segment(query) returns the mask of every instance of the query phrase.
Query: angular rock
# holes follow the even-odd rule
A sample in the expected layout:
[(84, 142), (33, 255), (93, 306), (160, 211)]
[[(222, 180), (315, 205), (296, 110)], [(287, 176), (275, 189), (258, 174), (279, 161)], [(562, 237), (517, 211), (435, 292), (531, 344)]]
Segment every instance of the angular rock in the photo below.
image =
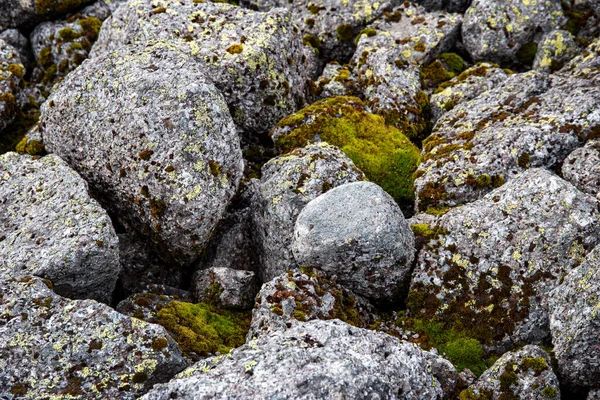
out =
[(294, 111), (304, 103), (309, 80), (316, 71), (314, 50), (302, 44), (302, 40), (291, 20), (289, 13), (281, 9), (275, 9), (267, 13), (257, 12), (240, 8), (227, 4), (169, 0), (161, 2), (159, 6), (152, 0), (144, 0), (130, 3), (128, 7), (120, 7), (107, 22), (93, 51), (92, 56), (110, 53), (121, 47), (140, 49), (155, 43), (167, 43), (180, 49), (190, 55), (213, 81), (225, 98), (235, 122), (247, 137), (255, 133), (265, 133), (279, 120)]
[[(243, 163), (239, 140), (230, 114), (221, 94), (205, 76), (201, 66), (184, 54), (165, 45), (157, 45), (141, 52), (125, 55), (114, 53), (106, 57), (88, 60), (67, 77), (43, 107), (40, 127), (46, 149), (61, 156), (86, 179), (99, 200), (120, 222), (152, 240), (160, 257), (165, 261), (183, 265), (189, 264), (201, 254), (215, 226), (224, 214), (241, 178)], [(177, 74), (173, 73), (173, 65), (177, 65)]]
[(255, 297), (259, 289), (257, 279), (254, 272), (248, 271), (235, 270), (224, 267), (213, 267), (208, 269), (197, 271), (194, 280), (194, 294), (197, 301), (208, 302), (220, 308), (235, 309), (251, 309), (255, 302)]
[(254, 181), (249, 188), (251, 198), (251, 212), (260, 264), (259, 275), (262, 282), (266, 282), (286, 271), (296, 268), (291, 249), (294, 225), (298, 216), (306, 204), (323, 193), (340, 185), (365, 179), (363, 174), (340, 149), (323, 142), (307, 146), (271, 160), (263, 166), (261, 181)]
[(600, 247), (596, 247), (585, 259), (581, 265), (570, 272), (565, 278), (563, 283), (550, 293), (549, 299), (550, 325), (556, 358), (558, 362), (559, 371), (563, 382), (574, 386), (600, 388), (600, 366), (597, 361), (600, 354), (598, 350), (599, 335), (598, 296), (600, 292)]
[(313, 267), (323, 271), (344, 286), (358, 294), (373, 300), (383, 302), (397, 301), (400, 294), (405, 292), (410, 274), (415, 252), (414, 235), (397, 204), (381, 187), (369, 182), (357, 182), (339, 186), (316, 198), (306, 205), (296, 220), (292, 250), (296, 261), (299, 265)]
[(6, 153), (0, 156), (0, 261), (0, 278), (12, 277), (18, 274), (31, 274), (51, 280), (58, 294), (73, 298), (90, 298), (106, 302), (110, 300), (120, 269), (118, 247), (118, 240), (109, 217), (96, 201), (89, 196), (87, 183), (59, 157), (51, 155), (38, 159), (13, 153)]
[(179, 348), (162, 327), (124, 316), (105, 305), (91, 300), (69, 300), (58, 296), (39, 278), (25, 276), (1, 281), (2, 292), (0, 296), (0, 336), (0, 393), (14, 395), (19, 398), (39, 398), (62, 397), (97, 399), (115, 398), (134, 399), (149, 389), (156, 383), (166, 381), (187, 366)]
[(582, 145), (585, 140), (597, 137), (600, 126), (600, 75), (597, 67), (600, 63), (600, 44), (596, 43), (552, 76), (539, 71), (509, 76), (502, 84), (470, 101), (458, 105), (444, 115), (437, 123), (431, 135), (424, 141), (420, 167), (416, 173), (417, 210), (426, 211), (428, 207), (453, 206), (470, 202), (508, 181), (530, 167), (542, 167), (551, 168), (561, 163), (573, 149)]
[(576, 186), (580, 190), (598, 198), (600, 191), (600, 140), (589, 140), (585, 146), (574, 150), (565, 160), (561, 169), (564, 179)]
[(9, 44), (4, 40), (0, 38), (0, 131), (13, 121), (18, 111), (17, 96), (20, 90), (19, 86), (24, 76), (25, 72), (24, 62), (18, 49)]
[(481, 63), (466, 70), (456, 77), (446, 82), (442, 83), (436, 91), (430, 98), (430, 104), (433, 122), (439, 120), (444, 113), (451, 110), (456, 106), (466, 102), (475, 98), (484, 92), (493, 89), (507, 79), (508, 74), (496, 64), (484, 63)]
[(321, 271), (304, 267), (301, 271), (289, 271), (264, 284), (256, 298), (256, 305), (252, 313), (252, 320), (247, 337), (248, 341), (271, 333), (280, 330), (285, 330), (298, 323), (316, 319), (325, 320), (338, 319), (361, 328), (367, 328), (377, 320), (376, 310), (368, 302), (337, 283), (328, 280)]
[(579, 265), (588, 253), (600, 240), (598, 201), (550, 172), (538, 168), (529, 170), (477, 201), (451, 210), (439, 218), (437, 227), (432, 228), (432, 238), (420, 253), (413, 276), (407, 304), (412, 316), (417, 318), (438, 319), (454, 326), (472, 330), (472, 334), (483, 343), (500, 350), (508, 350), (522, 344), (540, 344), (550, 336), (546, 300), (554, 296), (547, 294), (558, 285), (563, 275)]
[(559, 382), (551, 367), (551, 360), (548, 354), (538, 346), (528, 345), (518, 351), (506, 353), (472, 385), (460, 395), (460, 399), (483, 399), (498, 400), (512, 398), (532, 400), (541, 399), (561, 399)]
[(441, 399), (444, 395), (440, 383), (430, 371), (431, 365), (428, 354), (412, 343), (403, 342), (391, 336), (353, 327), (338, 320), (328, 321), (316, 320), (297, 325), (288, 330), (260, 338), (232, 351), (229, 355), (201, 361), (167, 384), (157, 386), (142, 398), (146, 400), (161, 400), (175, 397), (184, 398), (243, 399), (254, 397), (258, 399), (281, 398), (304, 398), (308, 399), (327, 398), (366, 398)]
[(546, 34), (539, 43), (533, 66), (534, 69), (540, 69), (551, 72), (559, 70), (569, 61), (581, 52), (575, 38), (570, 32), (563, 30), (555, 30)]
[(560, 28), (566, 21), (561, 8), (561, 2), (557, 0), (536, 1), (522, 0), (502, 0), (491, 2), (484, 0), (474, 0), (470, 8), (466, 11), (462, 29), (462, 36), (464, 45), (474, 61), (489, 61), (501, 64), (520, 64), (531, 65), (534, 59), (538, 44), (544, 34)]

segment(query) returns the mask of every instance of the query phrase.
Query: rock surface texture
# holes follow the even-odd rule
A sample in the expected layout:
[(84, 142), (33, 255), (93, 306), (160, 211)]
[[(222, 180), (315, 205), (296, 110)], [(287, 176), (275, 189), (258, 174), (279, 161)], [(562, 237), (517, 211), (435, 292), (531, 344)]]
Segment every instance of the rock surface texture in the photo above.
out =
[(214, 267), (196, 272), (195, 279), (195, 288), (194, 292), (195, 296), (198, 301), (208, 301), (220, 308), (243, 309), (251, 309), (254, 304), (254, 300), (259, 288), (255, 273), (251, 271), (234, 270), (226, 267)]
[(579, 189), (584, 192), (597, 197), (600, 192), (600, 140), (589, 140), (585, 146), (575, 149), (565, 160), (562, 167), (562, 171), (563, 177), (574, 185)]

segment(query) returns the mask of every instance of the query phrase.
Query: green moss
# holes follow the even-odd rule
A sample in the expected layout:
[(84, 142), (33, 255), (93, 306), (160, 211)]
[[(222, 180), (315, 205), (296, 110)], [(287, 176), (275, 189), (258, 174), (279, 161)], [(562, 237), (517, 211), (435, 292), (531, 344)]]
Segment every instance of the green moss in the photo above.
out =
[(11, 388), (10, 393), (15, 396), (24, 396), (27, 394), (28, 388), (29, 390), (27, 383), (18, 382), (13, 384)]
[(538, 48), (537, 44), (533, 42), (530, 42), (525, 44), (518, 50), (517, 54), (517, 58), (520, 63), (524, 65), (531, 65), (535, 58)]
[(364, 35), (368, 37), (372, 37), (376, 35), (377, 33), (376, 29), (368, 27), (368, 28), (363, 29), (357, 36), (355, 39), (355, 44), (357, 44), (361, 37)]
[(510, 363), (505, 367), (505, 371), (500, 375), (499, 379), (500, 385), (500, 389), (503, 393), (511, 390), (511, 386), (518, 384), (519, 379), (513, 368), (514, 364)]
[(477, 394), (471, 389), (466, 389), (461, 392), (459, 396), (459, 400), (491, 400), (493, 397), (493, 392), (486, 390), (485, 389), (480, 392), (482, 393)]
[(11, 116), (17, 113), (18, 108), (16, 100), (13, 94), (11, 93), (5, 92), (7, 93), (1, 93), (0, 96), (0, 103), (4, 103), (5, 112), (9, 115)]
[(249, 328), (251, 312), (237, 312), (218, 309), (206, 303), (195, 304), (176, 301), (171, 301), (168, 305), (160, 310), (158, 314), (158, 323), (168, 330), (184, 352), (190, 354), (194, 353), (200, 356), (206, 356), (217, 352), (226, 353), (231, 349), (245, 343), (245, 336)]
[(460, 338), (449, 342), (442, 346), (441, 345), (441, 350), (445, 353), (447, 358), (452, 362), (459, 371), (468, 368), (472, 370), (478, 376), (488, 368), (484, 358), (485, 353), (481, 344), (476, 339), (468, 338)]
[(289, 128), (289, 133), (276, 139), (276, 145), (280, 150), (287, 152), (295, 148), (302, 147), (315, 140), (317, 135), (325, 142), (340, 147), (365, 174), (368, 179), (378, 184), (398, 202), (412, 202), (414, 198), (412, 175), (415, 171), (419, 160), (419, 151), (402, 132), (395, 128), (386, 125), (382, 117), (368, 113), (363, 102), (359, 98), (341, 96), (322, 100), (280, 121), (276, 128)]
[(530, 161), (530, 157), (528, 153), (523, 153), (518, 157), (517, 161), (517, 165), (522, 168), (527, 169), (525, 168), (529, 168), (531, 160)]
[(13, 75), (19, 78), (23, 78), (25, 72), (24, 67), (20, 64), (9, 64), (7, 68), (8, 71)]
[(423, 83), (426, 87), (433, 88), (438, 86), (442, 83), (447, 81), (455, 77), (456, 75), (453, 71), (448, 71), (440, 61), (437, 60), (432, 63), (428, 65), (421, 68), (421, 78)]
[(530, 369), (538, 373), (542, 372), (548, 369), (549, 367), (546, 361), (543, 357), (539, 357), (533, 358), (529, 357), (525, 358), (521, 361), (521, 368), (525, 371)]
[(457, 73), (464, 71), (466, 67), (464, 61), (458, 54), (454, 53), (442, 53), (439, 58), (445, 62), (448, 67), (452, 70)]
[(305, 312), (297, 310), (293, 313), (293, 317), (297, 320), (302, 322), (306, 321), (306, 319), (307, 317)]
[(89, 17), (78, 20), (77, 22), (82, 29), (84, 37), (85, 35), (89, 40), (93, 41), (97, 40), (102, 23), (98, 18), (92, 17)]
[(311, 47), (317, 51), (317, 53), (319, 53), (321, 44), (320, 40), (317, 36), (313, 35), (305, 35), (303, 38), (303, 44)]
[(212, 282), (209, 287), (205, 289), (205, 295), (204, 302), (208, 303), (216, 307), (220, 302), (220, 297), (224, 290), (222, 286), (219, 282)]
[(53, 61), (50, 47), (45, 47), (40, 50), (39, 56), (38, 54), (38, 63), (45, 69), (46, 69), (52, 65), (53, 65)]
[(53, 83), (56, 78), (58, 73), (58, 69), (56, 65), (53, 64), (46, 69), (44, 75), (42, 79), (42, 83), (45, 85), (49, 85), (49, 84)]
[(63, 27), (65, 28), (61, 28), (58, 32), (58, 35), (61, 40), (67, 42), (71, 42), (80, 36), (78, 32), (69, 27)]
[(550, 386), (546, 386), (541, 392), (542, 397), (547, 398), (553, 398), (558, 396), (558, 391), (554, 388)]
[(211, 174), (216, 177), (220, 175), (221, 171), (220, 166), (217, 162), (213, 160), (209, 160), (209, 162), (208, 163)]
[(36, 0), (35, 5), (36, 13), (39, 15), (53, 14), (54, 15), (64, 14), (69, 11), (73, 10), (80, 7), (84, 3), (80, 0)]
[(568, 31), (575, 36), (577, 36), (580, 30), (586, 23), (589, 18), (594, 15), (594, 11), (590, 9), (585, 10), (579, 9), (571, 9), (569, 8), (564, 10), (564, 14), (568, 19), (563, 28), (563, 29)]
[(30, 140), (25, 136), (17, 145), (15, 148), (16, 151), (22, 153), (26, 153), (30, 155), (40, 155), (44, 153), (45, 149), (44, 144), (37, 140)]
[(135, 373), (132, 378), (132, 382), (138, 384), (142, 384), (147, 381), (148, 377), (148, 374), (145, 372), (141, 371)]
[(418, 43), (416, 43), (413, 48), (415, 49), (413, 50), (420, 52), (425, 52), (426, 50), (426, 45), (420, 42)]
[(228, 53), (233, 54), (239, 54), (243, 52), (243, 45), (241, 44), (231, 44), (226, 50)]
[(151, 348), (155, 351), (160, 351), (168, 347), (168, 342), (166, 338), (155, 338), (151, 343)]
[(352, 26), (348, 24), (342, 24), (338, 26), (337, 25), (336, 31), (337, 37), (339, 41), (344, 42), (350, 42), (353, 40), (354, 34), (354, 30)]

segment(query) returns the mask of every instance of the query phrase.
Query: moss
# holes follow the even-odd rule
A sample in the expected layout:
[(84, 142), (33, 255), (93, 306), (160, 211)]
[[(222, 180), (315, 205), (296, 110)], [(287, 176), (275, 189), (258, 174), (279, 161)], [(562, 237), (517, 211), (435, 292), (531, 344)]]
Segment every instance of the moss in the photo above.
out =
[(5, 92), (7, 93), (1, 93), (0, 96), (0, 103), (4, 103), (4, 105), (5, 113), (9, 115), (10, 116), (12, 116), (17, 113), (18, 108), (16, 100), (13, 94), (11, 93)]
[(353, 40), (354, 34), (354, 30), (352, 26), (348, 24), (342, 24), (338, 26), (337, 25), (336, 31), (337, 37), (339, 41), (344, 42), (350, 42)]
[(26, 137), (24, 137), (17, 145), (15, 148), (16, 151), (22, 153), (26, 153), (30, 155), (42, 155), (45, 151), (44, 144), (37, 140), (31, 140)]
[(368, 179), (378, 184), (398, 202), (412, 202), (414, 198), (412, 175), (415, 171), (419, 160), (419, 151), (402, 132), (395, 128), (386, 125), (382, 117), (368, 113), (363, 102), (359, 98), (341, 96), (322, 100), (280, 121), (276, 128), (287, 128), (289, 133), (276, 139), (276, 146), (285, 153), (295, 148), (303, 147), (314, 140), (318, 134), (322, 140), (338, 147), (348, 155), (360, 170), (364, 172)]
[(537, 51), (538, 45), (534, 42), (530, 42), (525, 44), (518, 50), (517, 54), (517, 58), (520, 63), (524, 65), (531, 65), (535, 58)]
[(89, 17), (78, 20), (77, 22), (82, 29), (84, 37), (85, 35), (89, 40), (93, 41), (97, 40), (102, 23), (98, 18), (92, 17)]
[(511, 386), (517, 384), (519, 379), (513, 368), (513, 364), (510, 363), (505, 367), (505, 371), (501, 374), (499, 378), (500, 386), (500, 390), (504, 392), (510, 391)]
[(224, 290), (222, 286), (219, 282), (213, 282), (209, 286), (209, 287), (205, 289), (205, 295), (204, 302), (216, 306), (220, 303), (220, 297)]
[(297, 320), (302, 322), (306, 321), (306, 319), (307, 317), (305, 312), (297, 310), (293, 313), (293, 317)]
[(426, 45), (420, 42), (416, 44), (415, 43), (414, 48), (413, 46), (414, 50), (420, 52), (425, 52), (426, 50)]
[(320, 46), (321, 46), (320, 40), (317, 36), (313, 35), (305, 35), (302, 40), (303, 44), (311, 47), (317, 51), (317, 54), (320, 50)]
[(7, 69), (10, 73), (18, 78), (23, 78), (25, 72), (24, 67), (20, 64), (9, 64), (7, 68)]
[(241, 44), (231, 44), (226, 50), (228, 53), (233, 54), (239, 54), (243, 52), (243, 45)]
[(454, 72), (448, 71), (440, 61), (437, 60), (432, 63), (428, 65), (421, 68), (421, 78), (423, 83), (426, 87), (433, 88), (438, 86), (442, 83), (447, 81), (455, 77), (456, 75)]
[(249, 328), (251, 312), (237, 312), (218, 309), (206, 303), (192, 304), (173, 300), (158, 312), (158, 323), (166, 328), (171, 334), (182, 350), (189, 355), (207, 356), (217, 352), (224, 353), (245, 343), (245, 336)]
[(160, 351), (168, 347), (168, 342), (166, 338), (157, 338), (151, 341), (151, 348), (155, 351)]
[(52, 14), (55, 15), (64, 14), (69, 11), (77, 8), (81, 6), (83, 2), (82, 0), (35, 0), (35, 9), (37, 14), (40, 15)]
[(493, 397), (493, 392), (486, 390), (485, 389), (480, 392), (482, 393), (477, 394), (471, 389), (466, 389), (461, 392), (459, 396), (459, 400), (491, 400)]
[(441, 349), (445, 353), (448, 360), (452, 362), (459, 372), (466, 368), (470, 369), (477, 375), (482, 374), (488, 367), (484, 359), (485, 353), (481, 344), (476, 339), (468, 338), (460, 338), (444, 344)]
[(444, 201), (448, 199), (448, 195), (442, 183), (436, 182), (427, 182), (423, 188), (418, 194), (419, 204), (419, 211), (424, 211), (430, 208), (430, 206), (437, 207), (439, 202)]
[(209, 160), (209, 162), (208, 163), (211, 174), (212, 175), (216, 177), (220, 175), (221, 171), (220, 166), (217, 162), (213, 160)]
[(48, 85), (52, 83), (56, 79), (58, 71), (57, 66), (53, 64), (46, 69), (44, 75), (42, 79), (42, 82), (44, 85)]
[(354, 43), (357, 44), (361, 37), (364, 35), (368, 37), (372, 37), (376, 35), (377, 33), (376, 29), (369, 27), (364, 29), (356, 36)]
[(427, 238), (427, 239), (432, 238), (435, 236), (435, 231), (431, 228), (429, 224), (413, 224), (412, 226), (411, 224), (411, 229), (415, 235), (421, 236)]
[(103, 344), (101, 340), (96, 339), (92, 339), (88, 345), (88, 353), (89, 353), (94, 350), (101, 350), (103, 346)]
[(53, 64), (52, 56), (50, 47), (45, 47), (40, 50), (40, 52), (38, 56), (38, 62), (45, 70)]
[(325, 9), (325, 7), (317, 4), (311, 3), (310, 2), (307, 6), (307, 8), (310, 12), (310, 13), (315, 15), (319, 13), (320, 11)]
[(571, 9), (569, 8), (564, 10), (564, 13), (567, 18), (567, 22), (564, 24), (563, 29), (568, 31), (576, 37), (579, 33), (580, 29), (585, 26), (586, 23), (589, 18), (594, 15), (594, 11), (590, 9), (585, 10), (579, 9)]
[(457, 73), (464, 71), (466, 67), (464, 61), (458, 54), (454, 53), (442, 53), (439, 58), (445, 62), (448, 67), (452, 70)]
[(166, 206), (165, 202), (161, 199), (158, 199), (150, 198), (149, 201), (151, 209), (151, 215), (155, 218), (159, 219), (163, 217), (165, 212)]
[(146, 372), (142, 371), (135, 373), (132, 378), (132, 382), (138, 384), (142, 384), (147, 381), (148, 377), (148, 375)]
[(65, 28), (61, 28), (58, 32), (58, 37), (63, 41), (67, 42), (71, 42), (76, 39), (80, 36), (78, 32), (73, 29), (69, 27), (63, 27)]
[(23, 396), (27, 394), (29, 388), (27, 384), (28, 383), (17, 382), (12, 385), (10, 392), (13, 395), (18, 397)]
[(530, 358), (532, 357), (526, 357), (521, 362), (521, 368), (525, 371), (530, 369), (536, 372), (536, 373), (540, 373), (549, 368), (546, 360), (542, 357)]
[(522, 168), (527, 169), (525, 168), (529, 168), (531, 160), (530, 161), (530, 157), (528, 153), (523, 153), (518, 157), (517, 161), (517, 165)]
[(558, 396), (558, 392), (555, 388), (550, 386), (546, 386), (541, 392), (542, 397), (547, 398), (554, 398)]

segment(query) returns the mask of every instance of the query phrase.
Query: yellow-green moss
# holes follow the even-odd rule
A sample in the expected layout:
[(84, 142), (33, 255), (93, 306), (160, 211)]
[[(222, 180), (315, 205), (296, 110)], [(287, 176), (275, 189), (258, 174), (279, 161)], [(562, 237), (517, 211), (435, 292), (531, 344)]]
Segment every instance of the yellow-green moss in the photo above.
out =
[(238, 54), (242, 53), (243, 49), (243, 45), (241, 44), (231, 44), (226, 50), (228, 53), (233, 54)]
[(521, 361), (521, 368), (526, 371), (530, 369), (538, 373), (548, 369), (549, 367), (544, 357), (539, 357), (533, 358), (528, 356)]
[(7, 68), (8, 71), (12, 74), (19, 78), (23, 78), (25, 72), (24, 67), (20, 64), (9, 64)]
[(303, 44), (312, 47), (317, 53), (318, 54), (320, 50), (320, 44), (321, 46), (320, 40), (317, 36), (313, 35), (305, 35), (302, 40)]
[(276, 128), (288, 128), (290, 133), (276, 138), (276, 147), (285, 152), (307, 145), (319, 136), (321, 140), (341, 148), (356, 165), (360, 169), (364, 172), (368, 179), (378, 184), (399, 202), (412, 202), (414, 198), (412, 175), (415, 171), (419, 160), (419, 151), (402, 132), (395, 128), (387, 125), (382, 117), (368, 113), (363, 102), (359, 98), (340, 96), (319, 101), (280, 121)]
[(71, 42), (80, 36), (78, 32), (73, 29), (69, 27), (63, 27), (65, 28), (61, 28), (58, 32), (58, 35), (61, 40), (67, 42)]
[(94, 41), (97, 39), (102, 23), (98, 18), (92, 17), (88, 17), (78, 20), (77, 22), (83, 30), (83, 35), (85, 35), (89, 40)]
[(557, 396), (558, 396), (558, 391), (554, 388), (550, 386), (546, 386), (541, 392), (541, 395), (546, 398), (553, 398)]
[(236, 312), (218, 309), (206, 303), (193, 304), (174, 300), (158, 312), (158, 323), (168, 330), (184, 352), (190, 355), (206, 356), (217, 352), (226, 353), (231, 349), (245, 343), (245, 336), (249, 328), (251, 313), (247, 312)]
[(452, 70), (457, 73), (464, 71), (466, 67), (464, 61), (458, 54), (454, 53), (442, 53), (439, 58), (444, 61), (447, 66)]
[(16, 151), (22, 153), (26, 153), (30, 155), (40, 155), (44, 153), (45, 149), (44, 145), (40, 141), (36, 140), (29, 140), (26, 136), (16, 145)]
[(354, 36), (354, 30), (352, 26), (348, 24), (340, 24), (342, 25), (337, 26), (336, 31), (337, 37), (339, 41), (344, 42), (351, 42)]
[(62, 14), (80, 7), (83, 2), (82, 0), (36, 0), (35, 5), (36, 13), (40, 15), (50, 14), (51, 13), (55, 15)]
[(51, 48), (49, 47), (45, 47), (40, 50), (40, 52), (38, 56), (38, 61), (41, 66), (46, 69), (46, 68), (50, 67), (53, 63), (51, 52)]
[(377, 33), (376, 29), (369, 27), (364, 29), (356, 36), (354, 43), (357, 44), (361, 37), (364, 35), (368, 37), (372, 37), (376, 35)]

